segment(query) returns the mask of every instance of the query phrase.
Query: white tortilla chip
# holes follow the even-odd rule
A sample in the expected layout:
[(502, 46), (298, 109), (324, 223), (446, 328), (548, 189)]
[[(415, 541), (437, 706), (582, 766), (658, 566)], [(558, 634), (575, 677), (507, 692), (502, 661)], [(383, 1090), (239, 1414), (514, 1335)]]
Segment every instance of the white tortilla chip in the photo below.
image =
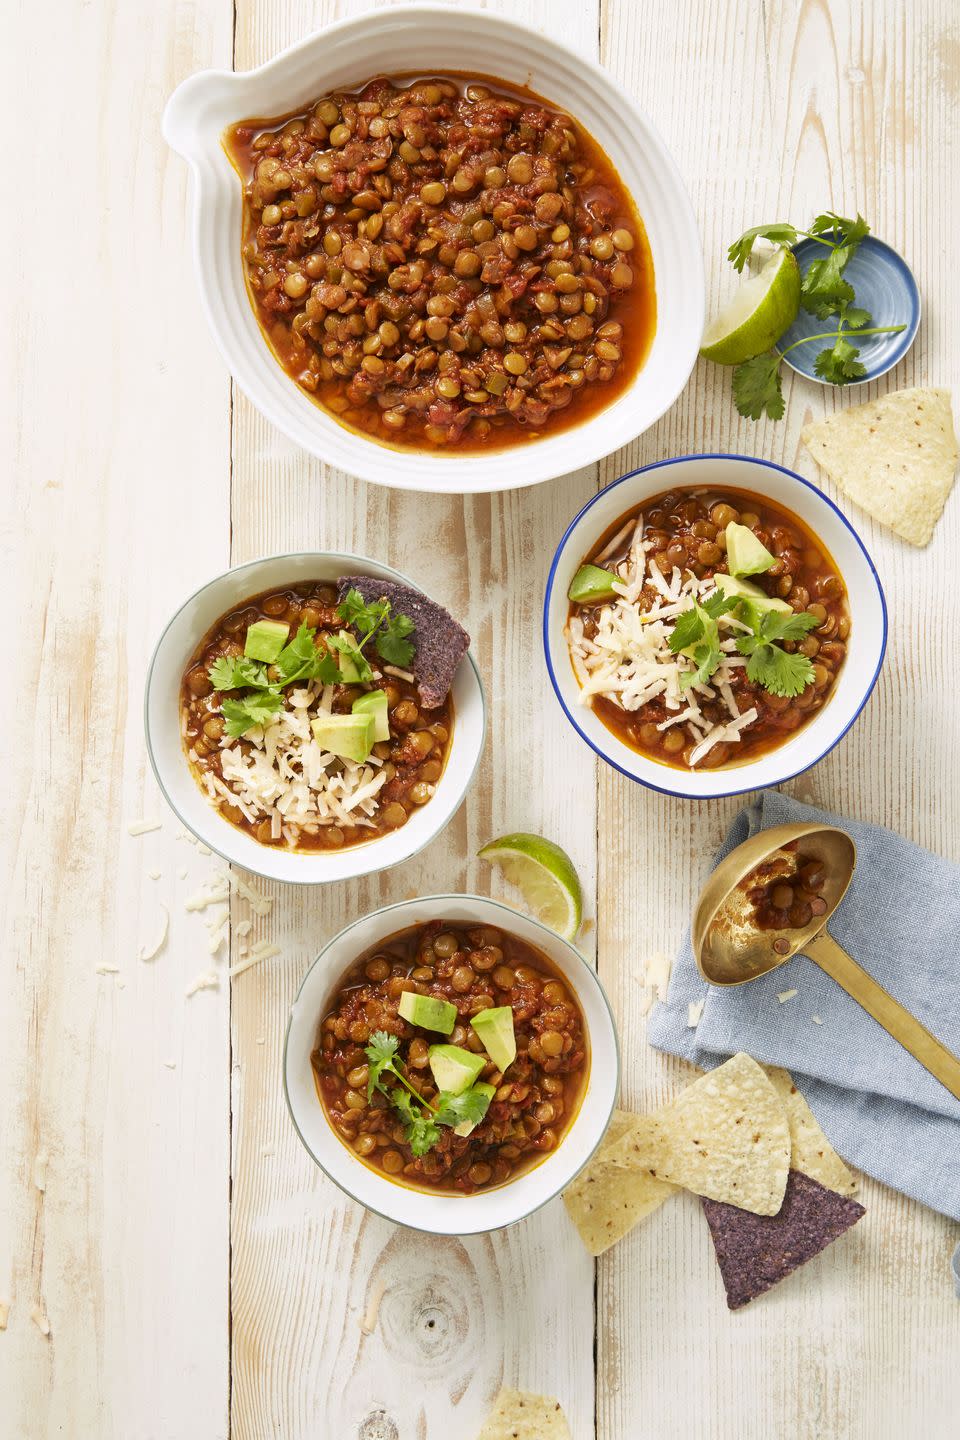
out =
[(643, 1169), (655, 1178), (688, 1188), (694, 1193), (763, 1215), (777, 1214), (781, 1208), (789, 1171), (791, 1150), (790, 1133), (782, 1100), (757, 1062), (742, 1052), (695, 1081), (670, 1104), (651, 1116), (635, 1118), (632, 1129), (610, 1150), (609, 1163)]
[(835, 1193), (851, 1197), (858, 1189), (858, 1180), (844, 1163), (825, 1136), (805, 1099), (795, 1085), (790, 1074), (783, 1068), (764, 1066), (764, 1070), (780, 1097), (787, 1115), (791, 1141), (791, 1168), (802, 1172)]
[(476, 1440), (572, 1440), (570, 1429), (558, 1400), (504, 1388), (501, 1390)]
[(959, 454), (949, 390), (916, 388), (898, 391), (866, 404), (846, 409), (803, 428), (801, 438), (819, 465), (851, 500), (912, 544), (922, 547), (929, 542), (952, 486)]
[(628, 1170), (619, 1165), (612, 1165), (606, 1160), (612, 1148), (632, 1129), (636, 1116), (618, 1109), (613, 1115), (605, 1138), (594, 1157), (563, 1194), (564, 1204), (590, 1255), (598, 1256), (624, 1236), (643, 1218), (657, 1208), (679, 1188), (659, 1180), (639, 1169)]

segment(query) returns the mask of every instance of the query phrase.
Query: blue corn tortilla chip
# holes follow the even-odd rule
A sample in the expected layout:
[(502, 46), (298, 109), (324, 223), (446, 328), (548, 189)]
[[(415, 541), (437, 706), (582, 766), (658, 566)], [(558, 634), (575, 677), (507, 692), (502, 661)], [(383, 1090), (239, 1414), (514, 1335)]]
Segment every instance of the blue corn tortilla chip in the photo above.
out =
[(767, 1291), (826, 1248), (865, 1214), (864, 1207), (852, 1199), (834, 1193), (800, 1171), (790, 1170), (781, 1211), (772, 1216), (761, 1216), (720, 1201), (700, 1200), (707, 1220), (727, 1296), (728, 1308), (737, 1310)]
[(413, 620), (416, 627), (412, 637), (416, 653), (410, 667), (415, 677), (424, 709), (434, 709), (442, 705), (451, 687), (457, 669), (470, 644), (470, 637), (443, 607), (412, 588), (367, 576), (346, 576), (337, 580), (338, 597), (341, 601), (351, 588), (357, 589), (367, 605), (381, 599), (389, 600), (394, 614), (403, 614)]

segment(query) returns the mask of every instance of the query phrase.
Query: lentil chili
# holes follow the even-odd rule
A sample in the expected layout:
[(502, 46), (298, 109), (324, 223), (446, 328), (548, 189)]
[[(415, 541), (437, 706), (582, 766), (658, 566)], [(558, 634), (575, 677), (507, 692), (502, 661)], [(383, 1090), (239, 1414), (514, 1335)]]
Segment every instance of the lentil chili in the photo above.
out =
[(490, 450), (578, 423), (622, 394), (647, 356), (655, 322), (654, 270), (642, 223), (608, 157), (576, 121), (533, 94), (484, 77), (441, 75), (411, 82), (378, 78), (356, 91), (336, 91), (290, 117), (246, 120), (228, 130), (224, 144), (244, 183), (243, 256), (249, 295), (274, 353), (295, 382), (341, 422), (383, 443), (426, 449)]
[[(542, 951), (497, 928), (434, 921), (399, 932), (361, 955), (339, 982), (321, 1024), (312, 1061), (319, 1095), (334, 1132), (365, 1163), (400, 1182), (435, 1191), (470, 1194), (516, 1177), (558, 1146), (578, 1110), (588, 1070), (588, 1043), (582, 1015), (570, 988)], [(382, 1093), (367, 1097), (369, 1070), (364, 1048), (378, 1030), (397, 1037), (406, 1076), (427, 1102), (437, 1098), (428, 1054), (431, 1044), (444, 1041), (482, 1054), (484, 1045), (468, 1021), (482, 1009), (505, 1005), (512, 1007), (517, 1056), (504, 1075), (489, 1058), (478, 1079), (497, 1087), (485, 1117), (467, 1137), (445, 1127), (437, 1144), (419, 1158), (410, 1150), (401, 1118)], [(442, 1035), (408, 1023), (397, 1012), (404, 990), (435, 997), (454, 1004), (458, 1015), (451, 1035)]]
[[(368, 841), (403, 825), (415, 809), (430, 801), (447, 759), (454, 723), (453, 699), (448, 695), (438, 707), (425, 710), (413, 680), (381, 664), (369, 685), (303, 683), (284, 693), (283, 733), (290, 745), (286, 756), (281, 743), (270, 744), (278, 758), (263, 793), (255, 793), (254, 779), (263, 773), (266, 746), (258, 736), (228, 737), (222, 707), (224, 695), (215, 689), (208, 672), (218, 657), (241, 657), (248, 626), (263, 619), (288, 622), (291, 636), (302, 624), (316, 629), (315, 645), (322, 646), (324, 635), (337, 634), (345, 628), (336, 608), (338, 596), (335, 584), (307, 581), (261, 593), (218, 620), (197, 647), (183, 675), (180, 698), (182, 739), (196, 780), (225, 818), (260, 842), (311, 852), (337, 849)], [(305, 761), (303, 747), (311, 745), (309, 721), (324, 705), (324, 691), (330, 691), (332, 713), (346, 714), (364, 690), (383, 689), (387, 698), (390, 739), (376, 744), (363, 768), (335, 757), (322, 764), (314, 754)], [(352, 806), (348, 781), (355, 779), (358, 787), (376, 781), (381, 774), (387, 777), (370, 800)], [(279, 795), (284, 778), (296, 786), (289, 806)], [(308, 768), (316, 760), (318, 769), (308, 784)], [(367, 780), (357, 770), (370, 771)]]
[[(803, 929), (815, 917), (825, 915), (828, 906), (821, 893), (826, 883), (826, 868), (821, 860), (800, 850), (798, 840), (783, 845), (780, 852), (759, 866), (740, 882), (740, 887), (752, 906), (751, 920), (759, 930)], [(785, 955), (791, 947), (786, 937), (774, 940), (774, 949)]]
[[(635, 522), (643, 521), (639, 536), (646, 548), (646, 561), (667, 578), (675, 572), (701, 580), (727, 573), (726, 528), (731, 522), (746, 526), (776, 558), (767, 573), (750, 575), (750, 582), (798, 613), (813, 615), (817, 623), (801, 641), (784, 640), (783, 651), (805, 655), (812, 663), (812, 682), (795, 696), (775, 695), (750, 679), (742, 662), (733, 672), (729, 682), (736, 708), (742, 713), (754, 707), (758, 717), (740, 731), (737, 743), (717, 742), (698, 764), (711, 768), (751, 760), (781, 744), (806, 723), (828, 702), (845, 658), (850, 627), (845, 584), (827, 550), (795, 514), (752, 491), (676, 487), (646, 500), (644, 508), (622, 516), (608, 529), (585, 561), (616, 571), (635, 541)], [(697, 732), (687, 724), (671, 723), (678, 712), (661, 694), (630, 711), (604, 694), (592, 696), (594, 713), (626, 744), (664, 765), (688, 766), (697, 747)], [(582, 623), (582, 633), (588, 644), (595, 635), (606, 602), (571, 603), (570, 614)], [(699, 700), (705, 724), (720, 724), (730, 714), (719, 694)], [(648, 581), (636, 600), (643, 612), (660, 601), (660, 593)]]

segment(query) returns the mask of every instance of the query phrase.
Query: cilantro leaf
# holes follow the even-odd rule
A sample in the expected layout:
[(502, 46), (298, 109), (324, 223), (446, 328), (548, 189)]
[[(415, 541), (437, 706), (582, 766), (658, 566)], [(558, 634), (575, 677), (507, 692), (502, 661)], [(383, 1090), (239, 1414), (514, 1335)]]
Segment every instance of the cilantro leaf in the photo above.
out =
[(675, 654), (687, 649), (702, 639), (705, 634), (704, 608), (695, 603), (691, 608), (682, 612), (677, 618), (669, 640), (670, 649)]
[(798, 237), (798, 231), (788, 222), (774, 222), (774, 223), (757, 226), (744, 232), (728, 249), (728, 258), (738, 272), (742, 272), (757, 239), (763, 238), (780, 245), (793, 245)]
[(240, 700), (225, 699), (222, 703), (222, 713), (226, 723), (226, 733), (233, 738), (237, 738), (256, 726), (265, 725), (269, 719), (283, 708), (283, 698), (275, 689), (269, 689), (254, 693)]
[[(342, 654), (350, 660), (356, 668), (359, 682), (368, 682), (373, 679), (373, 673), (370, 665), (356, 641), (345, 632), (339, 635), (327, 634), (326, 642), (330, 649)], [(337, 677), (341, 679), (341, 670), (336, 666)]]
[(814, 363), (815, 373), (821, 378), (835, 385), (844, 385), (853, 380), (861, 378), (866, 374), (866, 367), (859, 358), (859, 348), (840, 334), (832, 347), (826, 347), (817, 354)]
[(801, 694), (813, 680), (813, 664), (808, 657), (799, 653), (791, 654), (772, 644), (763, 643), (759, 645), (748, 658), (746, 669), (748, 678), (759, 684), (770, 693), (787, 698)]
[(391, 608), (389, 602), (383, 599), (367, 604), (358, 590), (352, 586), (337, 607), (339, 616), (345, 623), (352, 624), (361, 635), (367, 636), (375, 631)]
[(793, 612), (789, 614), (783, 611), (767, 610), (760, 621), (760, 634), (765, 641), (800, 640), (820, 623), (815, 615), (805, 612)]
[(384, 599), (366, 603), (357, 588), (350, 588), (338, 606), (338, 613), (345, 623), (350, 624), (363, 637), (357, 650), (361, 650), (373, 636), (376, 649), (385, 662), (403, 667), (409, 664), (415, 652), (415, 646), (405, 638), (415, 631), (415, 623), (409, 616), (393, 613), (390, 602)]
[(870, 228), (859, 214), (854, 221), (828, 212), (815, 218), (810, 233), (815, 236), (838, 235), (838, 241), (825, 257), (811, 262), (804, 275), (801, 284), (801, 303), (804, 309), (822, 320), (833, 314), (843, 314), (855, 298), (853, 287), (841, 277), (843, 271)]
[(734, 369), (732, 380), (733, 392), (736, 408), (742, 416), (758, 421), (765, 412), (772, 420), (779, 420), (785, 414), (780, 373), (781, 355), (775, 350), (771, 350), (742, 363)]
[(767, 610), (761, 612), (757, 606), (748, 602), (737, 612), (752, 628), (753, 634), (738, 633), (737, 646), (740, 653), (748, 657), (746, 671), (747, 677), (774, 695), (789, 697), (802, 693), (813, 680), (813, 664), (807, 657), (798, 653), (790, 654), (774, 642), (799, 640), (819, 623), (817, 617), (806, 612), (798, 613)]
[(401, 667), (406, 667), (412, 660), (415, 653), (415, 644), (406, 638), (415, 631), (415, 622), (406, 615), (398, 614), (386, 617), (375, 639), (376, 648), (385, 662)]
[(717, 669), (723, 657), (719, 644), (718, 620), (721, 615), (734, 609), (739, 604), (737, 597), (729, 597), (719, 590), (703, 602), (693, 601), (693, 606), (678, 617), (669, 640), (670, 649), (674, 653), (686, 652), (694, 661), (696, 669), (682, 674), (680, 678), (681, 688), (687, 689), (696, 684), (704, 684)]
[(270, 685), (264, 665), (245, 657), (232, 657), (220, 656), (208, 670), (210, 680), (216, 690), (221, 691), (244, 688), (268, 689)]
[(686, 690), (697, 684), (705, 684), (717, 669), (723, 658), (723, 654), (717, 646), (708, 640), (694, 647), (692, 657), (696, 665), (696, 670), (684, 672), (680, 677), (680, 683), (681, 689)]
[(294, 637), (281, 651), (275, 663), (280, 675), (279, 685), (287, 686), (301, 680), (318, 679), (326, 683), (334, 683), (339, 677), (339, 671), (335, 660), (326, 650), (317, 648), (315, 644), (316, 628), (301, 624)]
[(860, 307), (848, 306), (843, 315), (843, 321), (850, 329), (857, 330), (871, 324), (872, 316), (869, 311)]
[(440, 1137), (437, 1119), (432, 1113), (415, 1110), (412, 1098), (405, 1090), (395, 1089), (390, 1094), (391, 1102), (400, 1114), (405, 1126), (405, 1138), (416, 1158), (425, 1154), (436, 1144)]
[(818, 236), (838, 232), (843, 238), (842, 243), (855, 249), (866, 235), (870, 233), (870, 227), (859, 213), (853, 220), (838, 215), (834, 212), (825, 212), (816, 217), (810, 226), (809, 235)]
[(368, 1103), (372, 1101), (375, 1090), (388, 1094), (386, 1086), (381, 1077), (384, 1071), (392, 1071), (394, 1067), (394, 1059), (399, 1043), (397, 1038), (384, 1031), (373, 1032), (365, 1051), (368, 1061), (368, 1080), (367, 1095)]
[(437, 1125), (456, 1126), (464, 1123), (479, 1124), (486, 1115), (490, 1102), (490, 1096), (472, 1086), (471, 1088), (457, 1096), (443, 1091), (437, 1099), (438, 1111), (434, 1118)]

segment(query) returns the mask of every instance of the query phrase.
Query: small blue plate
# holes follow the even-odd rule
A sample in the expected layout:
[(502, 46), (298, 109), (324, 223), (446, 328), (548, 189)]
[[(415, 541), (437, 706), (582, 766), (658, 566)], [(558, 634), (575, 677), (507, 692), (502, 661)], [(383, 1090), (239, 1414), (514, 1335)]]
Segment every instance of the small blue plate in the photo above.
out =
[[(866, 337), (859, 344), (861, 362), (866, 366), (866, 376), (850, 384), (864, 384), (886, 373), (904, 357), (913, 343), (920, 323), (921, 305), (919, 292), (913, 273), (899, 254), (881, 240), (869, 234), (863, 240), (843, 272), (855, 291), (855, 305), (870, 311), (873, 326), (903, 324), (907, 327), (900, 332)], [(781, 351), (800, 338), (819, 334), (836, 328), (836, 316), (823, 321), (801, 309), (796, 321), (777, 343)], [(833, 341), (797, 346), (784, 359), (795, 372), (819, 383), (828, 383), (815, 374), (814, 362), (818, 353)], [(823, 257), (827, 251), (814, 240), (804, 238), (793, 249), (803, 274), (814, 259)], [(856, 340), (856, 332), (850, 331), (850, 340)]]

